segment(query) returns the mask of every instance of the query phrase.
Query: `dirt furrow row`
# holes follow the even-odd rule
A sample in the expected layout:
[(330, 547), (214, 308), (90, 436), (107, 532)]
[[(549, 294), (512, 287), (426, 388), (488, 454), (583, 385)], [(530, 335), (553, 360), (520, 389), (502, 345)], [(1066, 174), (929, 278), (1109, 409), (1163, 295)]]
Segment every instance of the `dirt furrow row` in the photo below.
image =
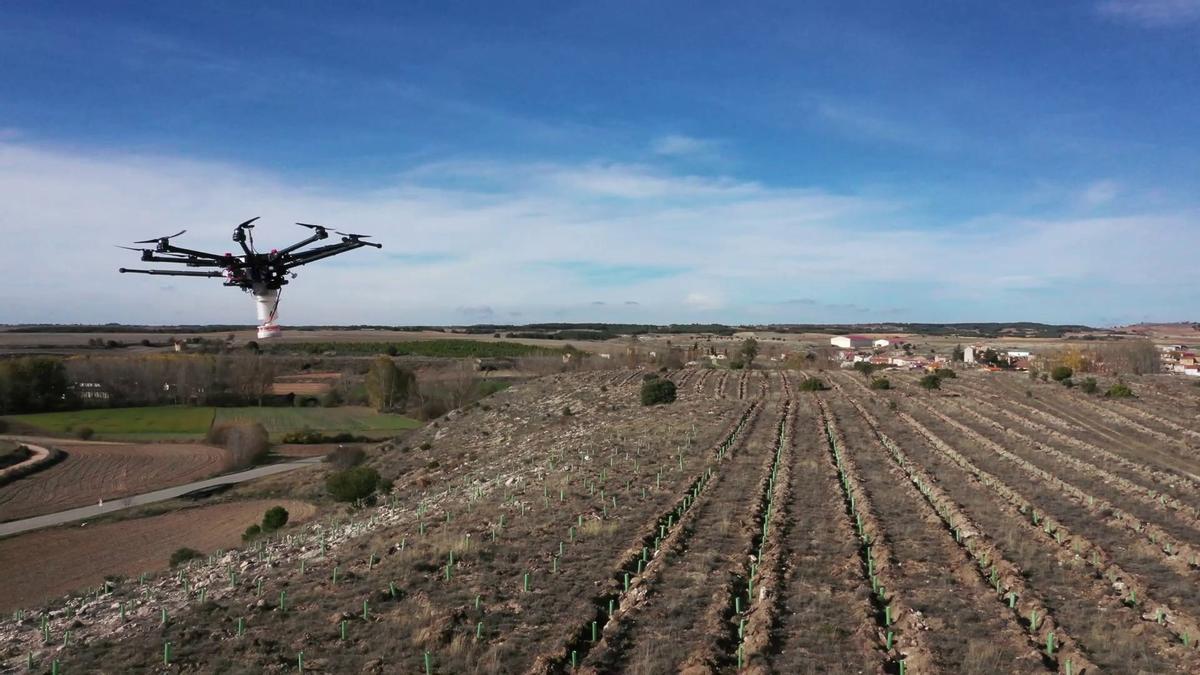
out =
[(747, 560), (746, 576), (749, 581), (746, 607), (737, 621), (736, 635), (738, 642), (737, 666), (756, 673), (769, 672), (766, 659), (772, 644), (772, 631), (778, 622), (784, 558), (786, 554), (781, 538), (791, 513), (788, 509), (792, 486), (791, 461), (794, 450), (795, 410), (790, 400), (784, 402), (784, 414), (778, 429), (774, 458), (765, 495), (767, 500), (758, 523), (759, 533), (755, 541), (755, 551)]
[(1143, 617), (1142, 606), (1127, 604), (1129, 589), (1118, 575), (1119, 568), (1106, 578), (1104, 565), (1099, 557), (1086, 560), (1088, 541), (1081, 544), (1049, 535), (1040, 521), (1035, 524), (1030, 516), (1035, 508), (1020, 494), (988, 472), (981, 469), (923, 425), (907, 423), (897, 425), (883, 424), (905, 447), (909, 456), (926, 470), (932, 478), (976, 523), (985, 523), (996, 536), (993, 542), (1011, 561), (1091, 661), (1104, 670), (1116, 672), (1149, 672), (1188, 671), (1180, 665), (1195, 662), (1196, 655), (1185, 650), (1181, 642), (1172, 642), (1165, 631)]
[[(1176, 542), (1164, 536), (1160, 538), (1165, 548), (1174, 549), (1190, 561), (1197, 552), (1186, 542), (1199, 537), (1200, 511), (1172, 497), (1108, 471), (1091, 462), (1086, 462), (1056, 447), (1040, 441), (981, 414), (958, 401), (957, 410), (992, 432), (1017, 441), (1012, 448), (1033, 464), (1042, 458), (1050, 458), (1052, 471), (1064, 475), (1094, 492), (1113, 490), (1119, 495), (1133, 498), (1142, 506), (1136, 516), (1149, 524), (1152, 519), (1166, 518), (1166, 521), (1159, 521), (1158, 526), (1169, 529)], [(1034, 452), (1016, 450), (1021, 446), (1038, 451)]]
[(921, 466), (913, 462), (901, 446), (883, 431), (874, 416), (835, 384), (839, 391), (856, 410), (871, 430), (875, 439), (924, 498), (928, 507), (939, 517), (947, 531), (975, 564), (975, 572), (985, 585), (991, 588), (997, 602), (1008, 608), (1009, 618), (1022, 628), (1034, 652), (1042, 651), (1044, 664), (1052, 670), (1081, 672), (1092, 667), (1072, 636), (1060, 627), (1052, 611), (1048, 609), (1045, 601), (1026, 584), (1019, 568), (1006, 558), (987, 531), (970, 517), (941, 489), (936, 480)]
[(770, 442), (770, 451), (763, 453), (759, 482), (753, 491), (755, 500), (749, 513), (739, 520), (740, 531), (736, 537), (738, 548), (728, 553), (725, 559), (729, 567), (723, 593), (714, 593), (700, 623), (700, 639), (689, 655), (680, 670), (689, 673), (712, 673), (731, 665), (742, 668), (746, 655), (743, 639), (752, 634), (763, 637), (764, 646), (773, 607), (769, 602), (758, 604), (774, 586), (774, 576), (768, 569), (766, 578), (760, 573), (766, 538), (772, 527), (772, 514), (778, 505), (775, 501), (778, 471), (786, 438), (787, 424), (790, 420), (790, 402), (785, 401)]
[(925, 407), (922, 412), (930, 414), (967, 437), (977, 446), (985, 447), (993, 451), (994, 455), (1005, 459), (1027, 475), (1044, 482), (1053, 492), (1050, 498), (1065, 499), (1074, 503), (1075, 509), (1067, 510), (1073, 513), (1081, 509), (1097, 522), (1116, 528), (1123, 529), (1149, 542), (1150, 547), (1165, 564), (1179, 573), (1190, 576), (1199, 561), (1187, 555), (1195, 555), (1190, 546), (1186, 546), (1168, 535), (1161, 527), (1149, 523), (1104, 499), (1089, 493), (1072, 483), (1013, 452), (988, 437), (933, 408)]
[(863, 485), (876, 507), (876, 514), (885, 529), (892, 552), (897, 556), (896, 593), (910, 603), (922, 628), (928, 631), (932, 665), (946, 673), (985, 672), (1001, 662), (1020, 672), (1045, 671), (1041, 660), (1022, 630), (1003, 607), (988, 601), (993, 589), (975, 572), (975, 565), (965, 551), (956, 545), (952, 536), (918, 491), (911, 488), (911, 479), (889, 459), (889, 455), (856, 413), (841, 398), (829, 397), (829, 407), (842, 423), (850, 450), (856, 453)]
[[(1070, 407), (1084, 399), (1065, 402), (1058, 400), (1061, 392), (1054, 387), (1038, 389), (1039, 395), (1035, 397), (1024, 397), (1030, 404), (1015, 400), (1020, 388), (1010, 379), (999, 379), (996, 384), (1011, 395), (991, 394), (1008, 405), (1035, 412), (1040, 417), (1057, 419), (1070, 425), (1075, 434), (1094, 437), (1118, 450), (1136, 449), (1140, 460), (1153, 458), (1159, 463), (1172, 469), (1192, 472), (1196, 456), (1194, 450), (1173, 437), (1157, 432), (1147, 434), (1132, 430), (1107, 414), (1085, 414)], [(1047, 410), (1032, 405), (1043, 406)]]
[[(756, 501), (755, 485), (763, 470), (764, 457), (769, 460), (773, 427), (765, 418), (748, 430), (744, 443), (711, 471), (711, 478), (697, 494), (678, 526), (678, 537), (668, 537), (642, 574), (631, 576), (628, 588), (614, 604), (612, 613), (596, 635), (597, 641), (580, 663), (594, 672), (675, 672), (692, 657), (680, 644), (711, 641), (723, 633), (724, 611), (735, 582), (733, 571), (740, 567), (740, 557), (752, 533), (748, 526)], [(728, 644), (716, 645), (716, 652), (732, 653)]]
[(910, 669), (916, 672), (935, 672), (937, 667), (925, 634), (927, 627), (909, 599), (896, 590), (904, 573), (902, 559), (893, 553), (890, 533), (883, 528), (877, 510), (863, 485), (859, 467), (849, 451), (845, 437), (834, 416), (820, 397), (814, 394), (833, 463), (838, 473), (838, 478), (847, 511), (854, 520), (857, 535), (862, 545), (859, 549), (861, 574), (870, 588), (877, 621), (876, 642), (885, 655), (885, 668), (903, 673)]
[[(1145, 580), (1125, 570), (1113, 557), (1115, 551), (1108, 551), (1081, 534), (1080, 528), (1070, 529), (1062, 523), (1061, 510), (1057, 521), (1049, 518), (1044, 504), (1036, 503), (1011, 487), (1009, 483), (981, 468), (908, 413), (900, 411), (897, 415), (934, 448), (960, 466), (1004, 499), (1034, 526), (1031, 531), (1040, 533), (1039, 540), (1053, 542), (1063, 553), (1062, 562), (1067, 565), (1073, 560), (1080, 561), (1094, 568), (1096, 575), (1107, 580), (1108, 592), (1118, 602), (1148, 608), (1148, 612), (1142, 616), (1144, 620), (1156, 622), (1181, 640), (1186, 635), (1189, 640), (1200, 634), (1200, 624), (1192, 617), (1172, 609), (1165, 603), (1152, 599)], [(1046, 492), (1042, 492), (1042, 501), (1048, 501)], [(973, 444), (966, 443), (959, 446), (965, 449)]]
[(855, 534), (855, 523), (839, 491), (839, 475), (831, 457), (825, 427), (813, 396), (799, 398), (793, 420), (790, 500), (785, 504), (776, 541), (780, 546), (784, 568), (777, 602), (777, 621), (771, 632), (769, 668), (776, 673), (880, 673), (885, 658), (871, 589), (860, 570), (860, 543)]
[[(981, 415), (990, 412), (998, 413), (1014, 423), (1032, 432), (1071, 446), (1090, 455), (1092, 461), (1110, 466), (1115, 465), (1121, 469), (1155, 483), (1164, 492), (1184, 492), (1200, 498), (1200, 482), (1192, 477), (1179, 472), (1167, 469), (1159, 469), (1131, 459), (1073, 435), (1040, 423), (1002, 407), (991, 407), (982, 411), (976, 409)], [(969, 401), (971, 405), (982, 407), (977, 400), (964, 396), (964, 401)]]

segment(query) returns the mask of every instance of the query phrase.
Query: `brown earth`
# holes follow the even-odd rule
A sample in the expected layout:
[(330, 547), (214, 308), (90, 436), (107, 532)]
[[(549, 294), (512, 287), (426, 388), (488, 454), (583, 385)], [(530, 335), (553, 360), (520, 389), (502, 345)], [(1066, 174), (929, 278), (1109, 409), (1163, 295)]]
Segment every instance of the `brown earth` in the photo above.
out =
[(0, 612), (8, 612), (54, 596), (101, 584), (107, 576), (136, 577), (144, 572), (153, 572), (167, 568), (170, 555), (179, 548), (188, 547), (204, 553), (239, 545), (241, 534), (248, 525), (258, 522), (266, 509), (279, 504), (289, 511), (289, 522), (302, 522), (312, 517), (317, 508), (305, 502), (257, 500), (196, 507), (156, 516), (85, 526), (71, 525), (0, 539)]
[[(396, 484), (390, 500), (359, 511), (345, 508), (334, 519), (275, 543), (265, 560), (257, 551), (239, 551), (195, 570), (195, 579), (212, 579), (208, 603), (197, 604), (169, 578), (159, 578), (151, 601), (129, 584), (92, 603), (107, 615), (114, 600), (138, 605), (140, 614), (115, 632), (99, 620), (54, 618), (53, 635), (69, 627), (79, 644), (56, 654), (72, 672), (147, 671), (161, 662), (161, 640), (172, 640), (178, 669), (196, 672), (294, 670), (298, 652), (313, 672), (423, 672), (425, 657), (438, 673), (569, 672), (575, 660), (583, 672), (733, 672), (741, 655), (752, 672), (897, 672), (902, 662), (909, 672), (1199, 672), (1200, 566), (1188, 553), (1200, 544), (1200, 481), (1192, 477), (1200, 433), (1197, 389), (1162, 377), (1131, 380), (1141, 398), (1118, 403), (1018, 376), (964, 372), (935, 393), (919, 389), (916, 374), (891, 372), (892, 391), (872, 391), (857, 373), (809, 373), (834, 387), (814, 394), (797, 390), (803, 373), (690, 369), (667, 374), (679, 384), (678, 402), (645, 408), (636, 402), (644, 372), (627, 370), (565, 374), (534, 379), (432, 422), (403, 440), (370, 448), (368, 462)], [(16, 664), (30, 651), (45, 659), (34, 619), (0, 622), (0, 660)], [(271, 479), (309, 482), (286, 494), (318, 494), (322, 473)], [(225, 566), (245, 570), (241, 583), (224, 583)], [(171, 626), (158, 625), (159, 606), (172, 608)], [(282, 591), (290, 600), (285, 613), (273, 608)], [(246, 636), (234, 634), (244, 617)]]
[(112, 500), (202, 479), (220, 473), (228, 468), (229, 454), (226, 450), (205, 445), (160, 443), (154, 444), (123, 444), (63, 442), (46, 440), (49, 444), (65, 451), (69, 457), (54, 466), (21, 479), (0, 488), (0, 521), (14, 520), (97, 503), (101, 499)]

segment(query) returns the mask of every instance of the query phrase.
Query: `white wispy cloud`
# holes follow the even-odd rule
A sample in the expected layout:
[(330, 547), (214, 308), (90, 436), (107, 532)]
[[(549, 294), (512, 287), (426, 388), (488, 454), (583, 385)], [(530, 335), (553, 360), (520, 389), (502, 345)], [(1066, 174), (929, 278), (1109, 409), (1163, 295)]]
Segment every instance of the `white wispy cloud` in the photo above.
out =
[[(443, 162), (416, 168), (382, 187), (366, 189), (320, 184), (224, 163), (0, 142), (0, 270), (0, 323), (44, 321), (189, 323), (253, 321), (250, 300), (212, 280), (173, 280), (169, 291), (140, 277), (118, 275), (116, 267), (138, 267), (136, 255), (110, 246), (188, 228), (181, 244), (218, 251), (231, 250), (231, 226), (251, 216), (263, 216), (255, 235), (262, 247), (289, 243), (305, 234), (293, 221), (315, 222), (374, 235), (386, 248), (360, 250), (305, 268), (283, 294), (284, 323), (458, 323), (497, 317), (678, 321), (697, 319), (828, 320), (869, 318), (868, 307), (915, 307), (908, 319), (927, 319), (933, 299), (964, 309), (955, 318), (988, 316), (999, 303), (1010, 302), (1026, 316), (1052, 312), (1058, 320), (1082, 320), (1088, 299), (1071, 296), (1080, 287), (1104, 285), (1101, 309), (1137, 305), (1148, 287), (1182, 287), (1194, 282), (1189, 249), (1177, 245), (1179, 233), (1196, 231), (1196, 213), (1179, 212), (1115, 218), (1075, 217), (1036, 221), (983, 213), (969, 226), (931, 228), (896, 225), (922, 220), (906, 200), (833, 193), (815, 188), (770, 186), (729, 176), (713, 178), (600, 160), (576, 163)], [(1183, 314), (1199, 308), (1174, 305)], [(1078, 193), (1064, 192), (1064, 204)]]
[(716, 141), (708, 139), (703, 139), (682, 134), (669, 134), (654, 139), (651, 144), (651, 151), (658, 155), (673, 157), (702, 158), (715, 156), (718, 152), (720, 144)]
[(1101, 206), (1112, 202), (1121, 193), (1122, 189), (1121, 185), (1117, 181), (1106, 179), (1093, 182), (1086, 187), (1081, 194), (1081, 198), (1084, 203), (1089, 206)]
[(1104, 0), (1097, 5), (1099, 13), (1112, 18), (1128, 21), (1149, 27), (1167, 27), (1200, 21), (1200, 0)]

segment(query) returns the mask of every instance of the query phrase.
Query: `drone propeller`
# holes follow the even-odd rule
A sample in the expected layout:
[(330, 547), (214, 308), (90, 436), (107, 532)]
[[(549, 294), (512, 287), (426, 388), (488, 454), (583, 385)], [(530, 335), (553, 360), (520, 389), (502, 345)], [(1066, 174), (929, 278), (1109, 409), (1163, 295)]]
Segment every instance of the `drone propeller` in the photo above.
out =
[(120, 245), (114, 245), (115, 247), (127, 250), (135, 251), (140, 252), (147, 249), (144, 249), (132, 247)]
[(186, 228), (177, 233), (170, 235), (151, 239), (133, 242), (134, 243), (145, 243), (149, 244), (156, 243), (163, 240), (168, 240), (179, 236), (187, 232)]
[(370, 238), (371, 235), (358, 234), (350, 233), (346, 233), (338, 231), (337, 234), (347, 237), (351, 239), (357, 239)]
[(242, 223), (237, 226), (238, 229), (247, 228), (252, 228), (254, 227), (253, 223), (261, 217), (254, 217)]
[(300, 226), (315, 230), (323, 230), (327, 229), (325, 226), (305, 223), (301, 223), (297, 222), (296, 224)]

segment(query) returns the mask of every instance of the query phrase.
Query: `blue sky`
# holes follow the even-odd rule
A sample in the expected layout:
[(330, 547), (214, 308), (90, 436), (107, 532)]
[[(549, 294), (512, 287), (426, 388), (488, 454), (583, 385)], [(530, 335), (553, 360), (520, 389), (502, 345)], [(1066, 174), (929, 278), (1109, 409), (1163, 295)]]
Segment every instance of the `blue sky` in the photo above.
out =
[(386, 244), (306, 269), (284, 294), (283, 322), (406, 323), (518, 322), (556, 320), (767, 322), (1033, 320), (1100, 324), (1195, 318), (1193, 244), (1200, 214), (1200, 0), (1081, 0), (1077, 2), (631, 3), (353, 3), (128, 3), (8, 2), (0, 8), (0, 231), (12, 244), (0, 256), (14, 282), (0, 288), (0, 321), (251, 322), (250, 302), (216, 283), (186, 279), (165, 283), (113, 273), (129, 261), (109, 245), (187, 227), (191, 244), (228, 248), (228, 228), (253, 215), (264, 216), (258, 238), (290, 242), (296, 219), (374, 233)]

